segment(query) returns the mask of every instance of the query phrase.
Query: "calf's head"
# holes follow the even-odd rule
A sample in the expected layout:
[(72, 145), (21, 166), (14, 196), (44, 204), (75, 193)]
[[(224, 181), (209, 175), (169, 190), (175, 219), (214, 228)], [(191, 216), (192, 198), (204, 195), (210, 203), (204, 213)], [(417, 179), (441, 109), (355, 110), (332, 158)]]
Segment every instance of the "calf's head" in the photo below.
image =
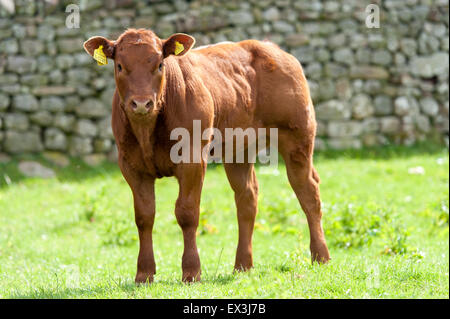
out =
[(129, 118), (143, 117), (147, 117), (157, 113), (161, 105), (161, 101), (165, 80), (165, 68), (164, 63), (165, 59), (171, 55), (175, 55), (180, 57), (186, 54), (195, 43), (194, 38), (188, 35), (180, 33), (172, 35), (167, 39), (161, 39), (150, 30), (140, 29), (139, 30), (131, 29), (123, 33), (116, 41), (112, 41), (100, 36), (92, 37), (84, 43), (85, 50), (93, 57), (94, 51), (101, 46), (104, 53), (107, 58), (114, 60), (115, 69), (114, 74), (116, 85), (120, 100), (120, 104)]

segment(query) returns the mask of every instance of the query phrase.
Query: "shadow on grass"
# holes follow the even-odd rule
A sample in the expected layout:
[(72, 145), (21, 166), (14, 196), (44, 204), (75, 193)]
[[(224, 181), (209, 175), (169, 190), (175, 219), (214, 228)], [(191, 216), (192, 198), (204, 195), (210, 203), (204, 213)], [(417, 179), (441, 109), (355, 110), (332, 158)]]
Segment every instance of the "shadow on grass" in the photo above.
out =
[(110, 287), (109, 286), (92, 288), (91, 287), (83, 288), (75, 288), (53, 289), (38, 288), (37, 291), (32, 292), (28, 293), (18, 294), (12, 294), (7, 298), (14, 299), (59, 299), (84, 298), (90, 298), (88, 297), (98, 298), (99, 295), (104, 295), (114, 291), (120, 291), (126, 293), (126, 298), (133, 297), (134, 292), (139, 288), (133, 283), (124, 283), (119, 286), (115, 285)]
[(157, 290), (162, 289), (167, 289), (163, 287), (180, 287), (192, 285), (212, 284), (217, 285), (225, 285), (235, 280), (236, 276), (232, 274), (227, 274), (225, 275), (219, 275), (215, 278), (207, 279), (201, 281), (193, 284), (189, 284), (183, 283), (181, 280), (171, 279), (156, 280), (153, 284), (145, 284), (137, 285), (130, 280), (125, 280), (121, 279), (117, 280), (112, 279), (108, 281), (108, 285), (100, 287), (89, 287), (65, 288), (61, 289), (55, 288), (42, 288), (38, 287), (35, 291), (27, 293), (13, 293), (6, 298), (15, 299), (59, 299), (84, 298), (103, 296), (109, 296), (110, 293), (125, 293), (124, 298), (134, 298), (137, 291), (143, 289), (148, 289), (148, 297), (152, 297), (151, 293), (153, 289)]
[[(100, 177), (121, 176), (117, 163), (105, 162), (96, 166), (89, 166), (81, 160), (77, 158), (71, 158), (71, 164), (64, 168), (58, 166), (50, 162), (40, 155), (19, 155), (14, 157), (8, 162), (4, 163), (0, 163), (0, 188), (4, 187), (11, 183), (17, 183), (27, 178), (17, 168), (19, 162), (23, 160), (28, 160), (37, 161), (48, 167), (52, 168), (55, 172), (58, 180), (76, 182), (86, 179)], [(420, 155), (435, 155), (448, 153), (448, 149), (444, 145), (433, 142), (425, 142), (410, 146), (405, 146), (391, 145), (387, 146), (366, 148), (357, 150), (353, 149), (347, 150), (328, 150), (315, 152), (315, 161), (319, 161), (333, 159), (358, 159), (362, 160), (369, 159), (381, 159), (386, 160), (396, 158), (405, 158)], [(208, 169), (218, 169), (221, 164), (214, 164), (209, 164)], [(283, 158), (279, 157), (279, 163), (284, 166)]]

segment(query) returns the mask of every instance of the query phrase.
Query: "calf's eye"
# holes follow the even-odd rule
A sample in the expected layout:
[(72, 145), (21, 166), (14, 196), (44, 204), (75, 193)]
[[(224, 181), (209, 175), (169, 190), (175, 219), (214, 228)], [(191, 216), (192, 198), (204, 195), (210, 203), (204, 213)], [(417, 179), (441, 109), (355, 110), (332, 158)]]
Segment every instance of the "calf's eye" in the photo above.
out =
[(122, 71), (122, 67), (120, 63), (119, 65), (118, 63), (117, 68), (119, 72)]
[(162, 71), (163, 67), (163, 63), (160, 63), (159, 66), (159, 68), (158, 68), (160, 72)]

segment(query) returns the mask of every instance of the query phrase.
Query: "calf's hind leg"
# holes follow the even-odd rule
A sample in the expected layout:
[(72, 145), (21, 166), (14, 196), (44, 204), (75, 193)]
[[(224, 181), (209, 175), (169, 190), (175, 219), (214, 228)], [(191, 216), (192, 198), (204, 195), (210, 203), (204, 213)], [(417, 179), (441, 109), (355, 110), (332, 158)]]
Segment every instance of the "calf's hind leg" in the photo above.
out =
[(280, 140), (280, 151), (285, 161), (288, 178), (290, 184), (294, 191), (307, 218), (310, 234), (310, 246), (312, 262), (326, 263), (330, 258), (328, 249), (326, 243), (321, 221), (322, 216), (319, 187), (319, 177), (313, 166), (312, 159), (312, 143), (304, 145), (294, 140), (292, 135), (286, 136), (284, 141)]
[(237, 211), (239, 233), (239, 237), (236, 256), (234, 269), (237, 271), (245, 271), (253, 267), (252, 252), (252, 238), (257, 208), (258, 184), (256, 178), (253, 163), (238, 163), (224, 164), (224, 165), (228, 180), (235, 194), (235, 200)]

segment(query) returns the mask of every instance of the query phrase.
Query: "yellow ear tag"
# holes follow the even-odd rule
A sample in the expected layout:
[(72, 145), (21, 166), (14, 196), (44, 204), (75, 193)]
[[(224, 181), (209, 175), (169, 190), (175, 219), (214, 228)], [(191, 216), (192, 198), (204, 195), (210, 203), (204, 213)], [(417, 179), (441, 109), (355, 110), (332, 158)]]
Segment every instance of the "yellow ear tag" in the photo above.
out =
[(96, 49), (94, 51), (93, 58), (97, 61), (98, 65), (106, 65), (107, 63), (107, 59), (102, 49), (103, 49), (103, 46), (101, 45)]
[(175, 41), (175, 49), (174, 54), (177, 55), (184, 51), (184, 47), (183, 44), (182, 44), (177, 41)]

